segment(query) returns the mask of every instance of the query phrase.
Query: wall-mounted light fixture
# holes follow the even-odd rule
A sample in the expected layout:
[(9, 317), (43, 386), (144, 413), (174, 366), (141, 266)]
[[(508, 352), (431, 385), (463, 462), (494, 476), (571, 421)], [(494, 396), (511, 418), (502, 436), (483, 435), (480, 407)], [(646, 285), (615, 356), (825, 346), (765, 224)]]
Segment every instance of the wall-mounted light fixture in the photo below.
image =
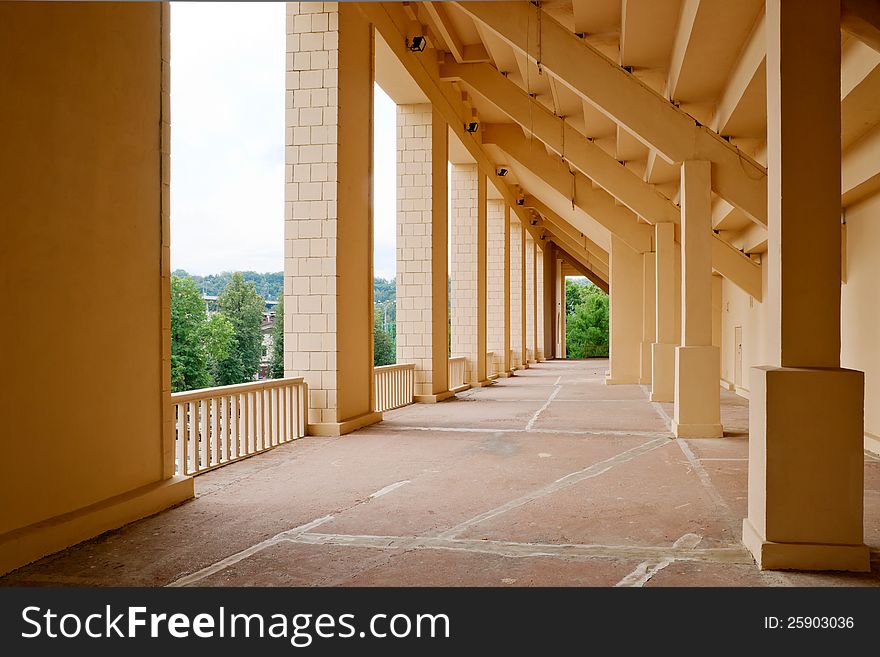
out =
[(414, 36), (411, 41), (408, 37), (405, 41), (406, 46), (410, 51), (415, 52), (420, 52), (424, 51), (427, 43), (426, 37), (422, 36)]
[(478, 129), (479, 125), (477, 121), (471, 121), (465, 125), (465, 130), (469, 133), (476, 133)]
[(504, 167), (501, 167), (496, 170), (496, 175), (500, 177), (505, 177), (508, 173), (508, 169)]
[(516, 200), (516, 204), (520, 206), (523, 206), (524, 204), (524, 198), (519, 198)]

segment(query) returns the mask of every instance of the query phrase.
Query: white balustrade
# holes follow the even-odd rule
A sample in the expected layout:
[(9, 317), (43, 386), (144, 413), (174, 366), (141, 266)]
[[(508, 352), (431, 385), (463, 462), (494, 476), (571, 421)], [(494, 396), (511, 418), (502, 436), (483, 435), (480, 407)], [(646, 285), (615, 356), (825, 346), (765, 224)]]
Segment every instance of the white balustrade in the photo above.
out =
[(171, 394), (175, 425), (177, 474), (195, 475), (268, 450), (305, 435), (308, 407), (308, 390), (303, 378), (284, 378), (175, 393)]
[(373, 367), (374, 387), (374, 410), (378, 412), (386, 411), (413, 403), (415, 370), (415, 364), (397, 364)]

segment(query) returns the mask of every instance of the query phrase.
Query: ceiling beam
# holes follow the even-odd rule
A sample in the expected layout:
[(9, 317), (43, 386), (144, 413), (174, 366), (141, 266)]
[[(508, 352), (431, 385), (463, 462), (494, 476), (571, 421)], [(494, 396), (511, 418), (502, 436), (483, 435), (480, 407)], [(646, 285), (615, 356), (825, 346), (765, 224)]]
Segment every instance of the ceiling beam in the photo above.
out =
[(463, 44), (458, 36), (454, 26), (449, 17), (446, 9), (441, 2), (423, 2), (422, 5), (426, 12), (433, 28), (442, 38), (448, 49), (457, 62), (486, 62), (490, 61), (489, 53), (482, 44), (470, 45)]
[(875, 0), (841, 0), (841, 28), (848, 32), (875, 50), (880, 52), (880, 4)]
[(460, 2), (458, 6), (543, 67), (605, 114), (622, 125), (671, 163), (694, 159), (710, 160), (713, 164), (712, 190), (744, 211), (756, 222), (767, 225), (767, 181), (765, 168), (708, 128), (702, 125), (569, 31), (544, 12), (530, 3)]
[(512, 81), (488, 64), (472, 64), (460, 65), (451, 63), (440, 66), (440, 76), (445, 79), (463, 81), (478, 94), (496, 106), (529, 133), (533, 135), (633, 211), (651, 223), (679, 220), (679, 210), (675, 205), (643, 180), (634, 172), (619, 162), (597, 145), (532, 97)]
[(593, 241), (583, 233), (579, 231), (542, 201), (533, 195), (526, 194), (523, 199), (524, 207), (536, 210), (549, 225), (553, 234), (562, 234), (578, 243), (602, 266), (607, 269), (609, 262), (609, 256), (607, 251)]
[(712, 246), (712, 268), (758, 301), (762, 300), (762, 282), (761, 267), (744, 254), (732, 248), (717, 236), (713, 235)]
[[(593, 187), (589, 179), (576, 171), (572, 171), (559, 159), (548, 154), (542, 141), (526, 139), (519, 126), (512, 124), (488, 124), (483, 126), (483, 143), (496, 145), (509, 156), (536, 175), (601, 225), (624, 241), (629, 246), (640, 253), (652, 250), (653, 232), (647, 224), (639, 223), (635, 214), (625, 207), (616, 204), (613, 197), (603, 190)], [(588, 231), (579, 228), (583, 233)]]
[(730, 77), (719, 99), (711, 124), (712, 129), (720, 134), (726, 134), (726, 129), (731, 119), (740, 105), (747, 90), (753, 81), (765, 67), (766, 49), (765, 20), (765, 12), (760, 12), (758, 19), (733, 69)]
[(567, 252), (562, 245), (556, 243), (556, 246), (563, 260), (604, 292), (609, 294), (609, 285), (606, 279), (603, 278), (590, 269), (587, 265), (574, 256)]
[(507, 204), (534, 238), (533, 227), (528, 226), (528, 216), (524, 209), (516, 204), (517, 197), (513, 189), (495, 177), (496, 165), (478, 140), (479, 133), (468, 133), (464, 124), (471, 119), (471, 111), (463, 105), (461, 93), (450, 84), (439, 79), (437, 67), (437, 50), (428, 47), (424, 52), (412, 52), (406, 46), (409, 28), (412, 24), (400, 3), (359, 2), (357, 6), (382, 37), (412, 78), (446, 122), (477, 163), (479, 170), (493, 182)]
[(693, 32), (698, 12), (701, 6), (701, 0), (683, 0), (679, 16), (666, 83), (666, 96), (673, 100), (678, 99), (678, 87), (680, 78), (687, 56), (687, 52)]

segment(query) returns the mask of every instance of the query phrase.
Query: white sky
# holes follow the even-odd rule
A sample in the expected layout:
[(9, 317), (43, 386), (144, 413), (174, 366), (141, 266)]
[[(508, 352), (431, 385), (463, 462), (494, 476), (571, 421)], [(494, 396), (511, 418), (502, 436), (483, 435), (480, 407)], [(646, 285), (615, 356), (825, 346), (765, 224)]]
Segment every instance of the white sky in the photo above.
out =
[[(171, 11), (171, 149), (172, 155), (171, 178), (172, 269), (181, 268), (198, 275), (231, 270), (283, 271), (285, 47), (285, 3), (172, 3)], [(395, 276), (396, 115), (394, 103), (376, 86), (374, 191), (375, 275), (387, 278)]]

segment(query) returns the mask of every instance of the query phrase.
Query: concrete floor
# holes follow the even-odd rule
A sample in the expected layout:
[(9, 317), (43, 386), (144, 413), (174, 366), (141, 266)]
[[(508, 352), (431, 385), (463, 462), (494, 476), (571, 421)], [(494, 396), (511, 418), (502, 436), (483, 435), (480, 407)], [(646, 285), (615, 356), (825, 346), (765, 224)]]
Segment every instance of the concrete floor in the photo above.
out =
[[(486, 388), (465, 392), (439, 405), (415, 405), (387, 413), (385, 422), (340, 438), (309, 437), (196, 478), (197, 499), (36, 562), (0, 579), (0, 585), (189, 585), (370, 586), (374, 585), (553, 586), (679, 586), (880, 585), (880, 560), (870, 574), (760, 572), (739, 540), (746, 503), (748, 402), (732, 393), (722, 393), (725, 439), (673, 440), (667, 431), (671, 405), (652, 404), (641, 386), (604, 386), (607, 360), (546, 362)], [(880, 459), (866, 454), (865, 530), (868, 545), (880, 548)]]

